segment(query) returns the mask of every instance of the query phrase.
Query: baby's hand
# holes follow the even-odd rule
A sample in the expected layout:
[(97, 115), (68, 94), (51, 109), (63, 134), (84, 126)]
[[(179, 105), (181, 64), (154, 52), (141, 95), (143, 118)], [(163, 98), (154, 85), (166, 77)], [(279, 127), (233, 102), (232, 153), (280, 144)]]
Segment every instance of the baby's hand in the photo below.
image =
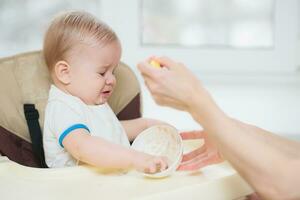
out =
[(134, 164), (134, 168), (139, 171), (145, 173), (153, 174), (159, 172), (166, 170), (168, 168), (167, 159), (166, 157), (158, 156), (154, 156), (147, 154), (143, 153), (137, 157), (136, 156), (136, 160)]

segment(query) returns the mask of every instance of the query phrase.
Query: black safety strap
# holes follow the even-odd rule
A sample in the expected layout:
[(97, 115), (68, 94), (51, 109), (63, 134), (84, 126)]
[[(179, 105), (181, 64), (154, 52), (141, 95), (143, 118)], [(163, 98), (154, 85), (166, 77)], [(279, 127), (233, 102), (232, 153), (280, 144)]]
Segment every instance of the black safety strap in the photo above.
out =
[(37, 109), (35, 109), (35, 105), (33, 104), (24, 104), (24, 112), (28, 127), (32, 143), (32, 146), (34, 154), (38, 160), (42, 168), (47, 168), (47, 166), (45, 162), (45, 159), (43, 145), (42, 134), (38, 119), (39, 119), (39, 114)]

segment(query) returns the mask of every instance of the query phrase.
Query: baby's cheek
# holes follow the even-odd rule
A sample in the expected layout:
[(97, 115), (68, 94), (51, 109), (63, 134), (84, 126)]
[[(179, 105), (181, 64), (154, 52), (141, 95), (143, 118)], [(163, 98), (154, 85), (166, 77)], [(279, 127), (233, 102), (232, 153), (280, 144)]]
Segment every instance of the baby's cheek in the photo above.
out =
[(115, 76), (112, 80), (112, 86), (115, 87), (117, 83)]

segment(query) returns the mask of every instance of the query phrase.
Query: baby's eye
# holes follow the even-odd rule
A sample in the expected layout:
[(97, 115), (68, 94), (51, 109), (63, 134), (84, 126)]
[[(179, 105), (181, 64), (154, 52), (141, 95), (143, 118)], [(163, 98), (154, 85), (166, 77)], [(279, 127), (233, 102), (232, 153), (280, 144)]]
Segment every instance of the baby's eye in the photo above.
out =
[(97, 73), (100, 74), (102, 76), (106, 75), (105, 74), (105, 72), (100, 72), (102, 73)]

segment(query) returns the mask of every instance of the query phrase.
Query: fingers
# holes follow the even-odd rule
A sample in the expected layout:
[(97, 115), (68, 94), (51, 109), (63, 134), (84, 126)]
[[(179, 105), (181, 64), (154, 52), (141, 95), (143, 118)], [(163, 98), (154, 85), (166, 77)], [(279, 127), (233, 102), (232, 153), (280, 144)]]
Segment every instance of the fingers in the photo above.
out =
[(218, 153), (216, 152), (212, 152), (214, 153), (207, 154), (207, 156), (200, 156), (194, 159), (193, 161), (189, 162), (183, 163), (179, 166), (177, 170), (196, 170), (201, 168), (212, 164), (216, 164), (221, 162), (224, 161), (220, 158)]
[(193, 131), (181, 132), (180, 135), (183, 140), (194, 139), (203, 139), (204, 137), (204, 131), (198, 130), (200, 131)]
[(139, 63), (138, 63), (137, 67), (138, 69), (144, 77), (146, 77), (150, 78), (154, 75), (153, 74), (157, 73), (158, 70), (155, 68), (151, 67), (151, 66), (148, 61), (143, 61)]
[(166, 170), (168, 168), (167, 159), (166, 157), (158, 157), (154, 158), (154, 159), (144, 171), (146, 173), (152, 174)]
[(144, 82), (147, 87), (151, 93), (156, 92), (158, 87), (156, 82), (152, 79), (148, 77), (144, 77)]
[(177, 64), (175, 61), (165, 56), (155, 56), (154, 55), (150, 56), (150, 57), (146, 59), (146, 62), (150, 63), (153, 60), (157, 62), (163, 67), (168, 67), (166, 68), (172, 67)]
[(205, 153), (207, 149), (205, 145), (203, 145), (203, 146), (195, 150), (183, 155), (182, 160), (182, 162), (185, 162), (193, 159), (201, 154)]
[(212, 162), (211, 162), (210, 158), (206, 156), (207, 157), (204, 157), (200, 160), (198, 160), (194, 162), (184, 163), (179, 166), (177, 170), (197, 170), (203, 167), (207, 166), (211, 164), (215, 164)]
[(156, 58), (157, 57), (153, 55), (146, 59), (147, 62), (149, 63), (153, 60), (157, 61)]
[(186, 160), (187, 161), (182, 161), (180, 165), (184, 166), (182, 165), (188, 165), (192, 163), (194, 163), (207, 157), (208, 157), (208, 152), (206, 151), (207, 152), (203, 152), (203, 153), (196, 156), (192, 159)]
[(171, 59), (165, 56), (161, 57), (151, 57), (154, 59), (159, 62), (162, 66), (168, 68), (166, 69), (175, 68), (173, 67), (177, 66), (178, 63)]
[(154, 174), (155, 173), (159, 170), (160, 166), (161, 165), (156, 164), (152, 164), (148, 167), (150, 168), (147, 168), (145, 172), (150, 174)]
[(159, 91), (162, 79), (163, 79), (163, 70), (159, 70), (153, 67), (147, 62), (146, 63), (145, 61), (138, 64), (138, 68), (141, 73), (141, 74), (143, 77), (145, 84), (150, 91), (151, 93)]
[(208, 165), (212, 164), (209, 159), (208, 157), (205, 157), (201, 160), (196, 162), (192, 162), (187, 164), (181, 164), (178, 168), (177, 170), (182, 170), (186, 171), (193, 170), (197, 170)]
[[(180, 67), (184, 67), (184, 65), (177, 62), (167, 57), (162, 57), (152, 56), (150, 57), (144, 61), (140, 62), (137, 66), (143, 76), (153, 76), (154, 73), (159, 73), (159, 71), (164, 71), (164, 69), (174, 69)], [(159, 70), (150, 65), (151, 60), (154, 60), (158, 62), (162, 67), (162, 69), (159, 69)]]
[(160, 163), (160, 171), (163, 171), (167, 169), (168, 168), (168, 164), (167, 159), (166, 157), (162, 157), (159, 163)]

